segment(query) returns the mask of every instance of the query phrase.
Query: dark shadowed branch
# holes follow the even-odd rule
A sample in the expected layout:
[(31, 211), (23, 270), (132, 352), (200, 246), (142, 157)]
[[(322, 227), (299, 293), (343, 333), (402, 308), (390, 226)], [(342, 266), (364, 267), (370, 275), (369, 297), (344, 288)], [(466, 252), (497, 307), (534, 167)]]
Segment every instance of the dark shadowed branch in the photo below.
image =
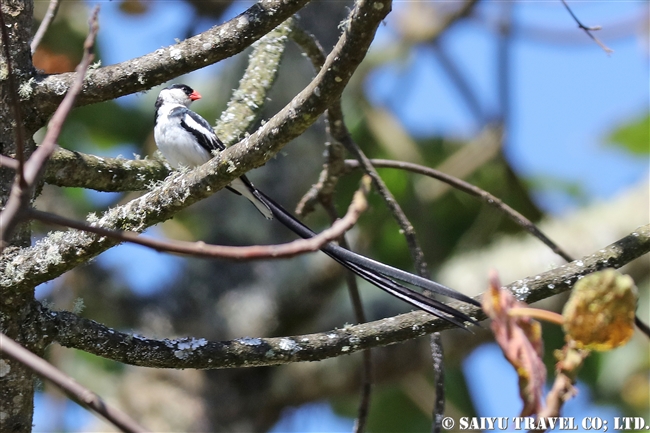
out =
[[(273, 338), (245, 338), (214, 343), (203, 339), (188, 338), (173, 340), (156, 340), (119, 332), (91, 320), (81, 318), (70, 312), (45, 311), (34, 318), (53, 340), (65, 346), (82, 350), (124, 363), (143, 366), (165, 368), (191, 368), (210, 369), (272, 365), (304, 361), (315, 361), (352, 353), (370, 348), (394, 344), (453, 327), (448, 323), (421, 311), (408, 313), (385, 319), (321, 333), (297, 336)], [(575, 282), (583, 276), (604, 268), (618, 268), (650, 252), (650, 224), (641, 227), (614, 243), (580, 259), (548, 271), (521, 279), (506, 286), (519, 300), (530, 303), (570, 290)], [(480, 320), (486, 316), (476, 307), (458, 303), (449, 304)], [(97, 346), (96, 340), (101, 340), (104, 344)]]
[[(485, 203), (497, 209), (521, 227), (540, 240), (554, 252), (567, 261), (573, 260), (573, 258), (550, 239), (528, 219), (496, 197), (486, 191), (471, 184), (463, 180), (447, 174), (435, 169), (412, 163), (391, 160), (377, 159), (372, 159), (371, 162), (377, 167), (382, 167), (400, 169), (420, 174), (434, 178), (450, 185), (458, 190), (481, 199)], [(359, 168), (359, 162), (351, 159), (344, 162), (349, 169), (354, 169)]]

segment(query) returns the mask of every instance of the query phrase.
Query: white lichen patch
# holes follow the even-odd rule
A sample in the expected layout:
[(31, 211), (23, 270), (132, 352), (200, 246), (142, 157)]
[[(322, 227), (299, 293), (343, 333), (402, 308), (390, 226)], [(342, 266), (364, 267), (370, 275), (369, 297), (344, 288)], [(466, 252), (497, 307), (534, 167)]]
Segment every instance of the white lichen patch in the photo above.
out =
[(175, 48), (171, 48), (169, 52), (170, 56), (172, 59), (177, 61), (181, 60), (182, 56), (182, 52), (179, 48), (173, 47)]
[(289, 351), (292, 353), (294, 353), (300, 350), (301, 350), (300, 346), (293, 340), (289, 338), (282, 338), (279, 343), (279, 348), (285, 351)]
[(9, 363), (5, 360), (4, 359), (0, 359), (0, 378), (1, 378), (7, 375), (11, 371), (11, 367)]
[(85, 309), (85, 305), (83, 299), (84, 298), (78, 297), (73, 301), (72, 312), (75, 314), (79, 314)]
[(235, 340), (241, 344), (248, 346), (257, 346), (262, 344), (263, 340), (259, 338), (257, 338), (246, 337)]
[(180, 359), (186, 359), (197, 349), (204, 346), (208, 343), (204, 338), (197, 339), (193, 338), (188, 338), (177, 341), (175, 346), (178, 349), (174, 351), (174, 356)]
[(19, 86), (18, 93), (19, 96), (21, 101), (27, 100), (32, 96), (33, 90), (32, 86), (35, 81), (33, 77), (28, 80), (28, 81), (23, 83)]
[(63, 82), (59, 80), (58, 80), (53, 84), (52, 89), (56, 95), (60, 96), (64, 95), (67, 91), (68, 90), (68, 86)]
[(236, 29), (241, 29), (248, 25), (249, 24), (249, 20), (247, 16), (246, 15), (242, 15), (238, 18), (236, 26), (238, 28)]

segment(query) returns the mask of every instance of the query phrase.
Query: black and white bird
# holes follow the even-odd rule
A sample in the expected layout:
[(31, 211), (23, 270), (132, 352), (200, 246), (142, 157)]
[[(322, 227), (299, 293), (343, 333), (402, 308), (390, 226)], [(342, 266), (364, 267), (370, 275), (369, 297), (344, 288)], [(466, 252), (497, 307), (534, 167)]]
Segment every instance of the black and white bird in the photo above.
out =
[[(188, 108), (192, 102), (201, 98), (200, 94), (185, 84), (174, 84), (161, 91), (155, 104), (156, 110), (154, 137), (159, 150), (173, 167), (195, 167), (203, 164), (225, 148), (208, 122), (199, 115)], [(394, 296), (414, 306), (461, 327), (465, 326), (465, 322), (476, 323), (471, 317), (435, 299), (430, 298), (396, 281), (404, 282), (432, 292), (460, 300), (473, 305), (479, 305), (476, 301), (454, 290), (435, 282), (384, 264), (352, 252), (330, 242), (320, 249), (327, 255), (357, 275)], [(313, 237), (315, 233), (265, 194), (256, 188), (244, 175), (229, 184), (229, 189), (247, 198), (268, 219), (274, 218), (303, 238)]]

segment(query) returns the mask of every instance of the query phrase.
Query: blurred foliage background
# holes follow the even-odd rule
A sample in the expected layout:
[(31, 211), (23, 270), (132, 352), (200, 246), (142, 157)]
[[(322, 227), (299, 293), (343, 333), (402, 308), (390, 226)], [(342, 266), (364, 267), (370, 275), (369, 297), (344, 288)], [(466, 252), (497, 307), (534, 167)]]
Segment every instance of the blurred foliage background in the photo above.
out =
[[(577, 29), (560, 3), (543, 6), (470, 2), (399, 2), (380, 32), (375, 45), (348, 88), (343, 101), (347, 126), (369, 157), (406, 160), (441, 169), (486, 189), (543, 227), (551, 237), (577, 257), (602, 247), (648, 221), (647, 161), (649, 148), (648, 106), (633, 100), (623, 108), (615, 124), (579, 152), (554, 153), (550, 142), (546, 166), (573, 164), (575, 178), (544, 168), (530, 169), (516, 156), (534, 143), (535, 128), (524, 129), (520, 117), (530, 106), (543, 106), (546, 115), (532, 120), (574, 141), (580, 118), (592, 116), (590, 93), (573, 99), (581, 74), (547, 78), (567, 99), (540, 101), (522, 99), (518, 92), (528, 67), (526, 50), (556, 51), (581, 58), (585, 68), (600, 68), (601, 62), (622, 62), (628, 54), (647, 65), (648, 5), (638, 5), (607, 21), (598, 37), (616, 50), (610, 58)], [(136, 246), (122, 246), (38, 289), (39, 298), (58, 309), (83, 309), (82, 315), (115, 328), (159, 338), (183, 336), (220, 340), (248, 336), (279, 336), (321, 331), (355, 321), (344, 286), (343, 270), (319, 253), (287, 260), (238, 263), (184, 258), (154, 253)], [(48, 359), (99, 394), (117, 403), (154, 431), (205, 431), (228, 430), (321, 431), (349, 429), (357, 407), (361, 357), (357, 355), (313, 364), (221, 371), (159, 371), (127, 366), (58, 347), (50, 347)], [(472, 296), (483, 291), (488, 268), (498, 268), (504, 282), (543, 271), (562, 262), (490, 207), (428, 179), (388, 168), (379, 171), (415, 227), (434, 277)], [(122, 61), (195, 34), (244, 10), (250, 3), (221, 1), (156, 2), (125, 0), (102, 4), (98, 57), (104, 65)], [(429, 431), (433, 395), (427, 338), (373, 351), (376, 385), (371, 407), (369, 431)], [(58, 144), (81, 152), (129, 158), (153, 154), (153, 104), (159, 88), (149, 92), (74, 110)], [(502, 386), (467, 384), (477, 374), (509, 383), (508, 371), (490, 358), (476, 358), (476, 348), (492, 341), (485, 329), (444, 332), (449, 415), (516, 416), (519, 410), (515, 383)], [(148, 231), (149, 235), (235, 245), (287, 242), (295, 237), (277, 223), (264, 221), (246, 201), (224, 191)], [(598, 407), (619, 415), (648, 416), (648, 340), (638, 336), (625, 348), (591, 357), (582, 372), (580, 390), (590, 400), (574, 411)], [(324, 121), (320, 121), (266, 166), (249, 174), (256, 186), (290, 209), (318, 178), (327, 140)], [(349, 236), (354, 250), (407, 270), (414, 270), (405, 241), (381, 198), (372, 194), (369, 209)], [(71, 71), (80, 59), (88, 11), (77, 2), (62, 2), (56, 20), (33, 58), (36, 67), (50, 73)], [(218, 119), (248, 60), (245, 53), (175, 81), (191, 84), (205, 97), (193, 107), (208, 120)], [(40, 208), (79, 218), (128, 200), (138, 193), (104, 193), (46, 185), (37, 203)], [(45, 386), (37, 401), (36, 431), (88, 431), (109, 428)], [(296, 46), (290, 42), (277, 81), (261, 118), (271, 117), (313, 78), (313, 69)], [(315, 1), (301, 12), (300, 25), (315, 34), (327, 51), (335, 43), (350, 3)], [(409, 310), (406, 306), (360, 282), (370, 320)], [(640, 316), (648, 320), (648, 257), (628, 268), (641, 290)], [(344, 212), (361, 174), (353, 172), (341, 179), (336, 198), (339, 211)], [(561, 347), (564, 338), (557, 326), (544, 326), (548, 371), (553, 371), (553, 349)], [(589, 189), (589, 176), (611, 177), (618, 187), (604, 195)], [(319, 209), (304, 220), (314, 229), (327, 227), (328, 216)], [(485, 413), (485, 400), (501, 400), (510, 412)], [(620, 85), (600, 76), (590, 86), (592, 92)], [(648, 88), (631, 79), (628, 85), (647, 102)], [(592, 15), (592, 5), (575, 5), (575, 12), (587, 21)], [(572, 105), (575, 124), (558, 114), (563, 105)], [(542, 302), (542, 308), (560, 309), (564, 296)], [(42, 18), (48, 3), (36, 2), (36, 19)], [(530, 26), (529, 14), (541, 11), (539, 20)], [(41, 236), (49, 228), (36, 226), (34, 236)], [(608, 145), (610, 154), (602, 154), (601, 143)], [(446, 26), (461, 11), (465, 16)], [(448, 111), (452, 127), (444, 124)]]

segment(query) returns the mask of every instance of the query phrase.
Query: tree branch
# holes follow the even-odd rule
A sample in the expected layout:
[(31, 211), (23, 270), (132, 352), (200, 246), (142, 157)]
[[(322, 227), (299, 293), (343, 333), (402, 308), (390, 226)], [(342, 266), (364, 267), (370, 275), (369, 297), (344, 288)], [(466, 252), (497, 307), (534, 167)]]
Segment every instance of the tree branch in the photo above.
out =
[(317, 251), (326, 244), (337, 239), (354, 226), (361, 214), (367, 207), (366, 197), (370, 187), (370, 178), (363, 178), (361, 187), (356, 192), (345, 216), (333, 222), (332, 226), (319, 234), (307, 239), (298, 239), (288, 243), (277, 245), (229, 246), (206, 244), (202, 241), (194, 242), (163, 240), (141, 236), (137, 232), (111, 230), (34, 209), (27, 210), (27, 217), (48, 223), (72, 228), (111, 238), (121, 242), (129, 242), (153, 249), (160, 252), (168, 252), (197, 257), (230, 259), (235, 260), (276, 259), (292, 257), (304, 253)]
[[(95, 7), (89, 23), (90, 29), (84, 44), (84, 54), (81, 62), (78, 66), (76, 78), (48, 125), (48, 129), (42, 143), (25, 164), (22, 163), (22, 155), (23, 151), (22, 144), (24, 129), (20, 117), (16, 118), (17, 126), (16, 131), (22, 131), (22, 133), (17, 132), (18, 166), (16, 178), (8, 200), (0, 215), (1, 220), (0, 229), (0, 249), (6, 247), (17, 224), (21, 221), (22, 213), (28, 208), (31, 197), (31, 192), (37, 181), (56, 145), (56, 141), (63, 125), (74, 104), (75, 99), (81, 90), (85, 74), (93, 58), (92, 50), (98, 29), (97, 20), (99, 8)], [(4, 19), (0, 23), (4, 31)], [(16, 107), (16, 116), (21, 110)]]
[(287, 37), (291, 30), (294, 19), (290, 18), (257, 42), (253, 44), (253, 51), (249, 57), (249, 62), (237, 89), (233, 93), (215, 128), (216, 134), (227, 147), (238, 141), (245, 132), (256, 122), (267, 99), (267, 95), (276, 80), (278, 75), (279, 65), (286, 47)]
[(112, 424), (124, 432), (131, 433), (150, 431), (141, 426), (125, 413), (107, 403), (98, 395), (78, 383), (71, 377), (65, 374), (43, 359), (34, 354), (4, 334), (0, 332), (0, 353), (26, 366), (40, 376), (50, 381), (62, 390), (71, 398), (83, 406), (92, 410), (103, 417)]
[[(101, 218), (91, 217), (96, 226), (112, 229), (139, 231), (170, 218), (177, 212), (225, 187), (234, 179), (252, 168), (263, 164), (280, 150), (288, 142), (306, 130), (333, 101), (338, 99), (357, 66), (363, 59), (379, 24), (390, 10), (390, 1), (364, 0), (358, 2), (348, 18), (340, 38), (317, 77), (282, 110), (250, 136), (226, 150), (202, 166), (187, 173), (174, 173), (162, 184), (157, 186), (146, 194), (124, 205), (107, 210)], [(0, 258), (0, 286), (18, 290), (45, 282), (86, 261), (116, 244), (115, 240), (80, 232), (52, 233), (29, 248), (6, 250)]]
[[(175, 340), (156, 340), (119, 332), (91, 320), (81, 318), (69, 312), (53, 312), (40, 307), (43, 312), (35, 318), (50, 337), (64, 346), (86, 351), (96, 355), (133, 365), (162, 368), (188, 368), (211, 369), (276, 365), (295, 362), (320, 360), (352, 353), (370, 348), (394, 344), (453, 327), (446, 322), (419, 311), (321, 333), (289, 337), (267, 338), (245, 338), (220, 342), (212, 342), (202, 339), (187, 338)], [(519, 300), (531, 303), (569, 290), (580, 277), (605, 268), (618, 268), (645, 254), (650, 251), (650, 225), (646, 225), (614, 243), (580, 259), (546, 272), (519, 280), (506, 286)], [(486, 316), (476, 307), (453, 302), (451, 305), (480, 320)]]
[(578, 25), (579, 28), (585, 31), (586, 34), (604, 50), (607, 55), (613, 53), (613, 50), (609, 48), (605, 45), (597, 38), (593, 35), (592, 31), (596, 31), (601, 29), (601, 26), (589, 27), (585, 26), (577, 17), (573, 12), (565, 0), (561, 0), (563, 4), (569, 13)]
[[(483, 202), (497, 209), (521, 227), (537, 238), (550, 248), (555, 253), (567, 261), (571, 261), (574, 259), (556, 244), (529, 220), (517, 211), (506, 204), (498, 198), (487, 192), (465, 181), (432, 168), (412, 163), (398, 161), (379, 159), (371, 159), (372, 164), (378, 167), (384, 167), (400, 169), (420, 174), (434, 178), (451, 186), (458, 190), (481, 199)], [(357, 160), (346, 160), (345, 164), (347, 168), (352, 169), (360, 168)]]
[[(78, 101), (79, 105), (84, 105), (106, 101), (122, 96), (146, 90), (180, 75), (196, 70), (237, 54), (268, 33), (307, 4), (310, 0), (265, 0), (257, 3), (236, 17), (221, 25), (181, 42), (134, 59), (94, 70), (85, 83), (83, 92)], [(72, 84), (75, 73), (65, 73), (48, 76), (37, 76), (30, 84), (32, 92), (29, 98), (33, 100), (43, 120), (56, 109), (63, 95)]]
[(171, 170), (163, 161), (155, 159), (147, 159), (131, 160), (120, 157), (113, 158), (109, 157), (101, 157), (76, 151), (72, 151), (58, 147), (46, 165), (43, 180), (48, 184), (63, 187), (78, 187), (108, 192), (142, 191), (152, 189), (156, 182), (162, 181), (170, 174)]
[(59, 0), (50, 0), (47, 10), (31, 42), (30, 48), (33, 55), (41, 41), (43, 37), (47, 31), (51, 23), (54, 19), (58, 11), (59, 5)]

